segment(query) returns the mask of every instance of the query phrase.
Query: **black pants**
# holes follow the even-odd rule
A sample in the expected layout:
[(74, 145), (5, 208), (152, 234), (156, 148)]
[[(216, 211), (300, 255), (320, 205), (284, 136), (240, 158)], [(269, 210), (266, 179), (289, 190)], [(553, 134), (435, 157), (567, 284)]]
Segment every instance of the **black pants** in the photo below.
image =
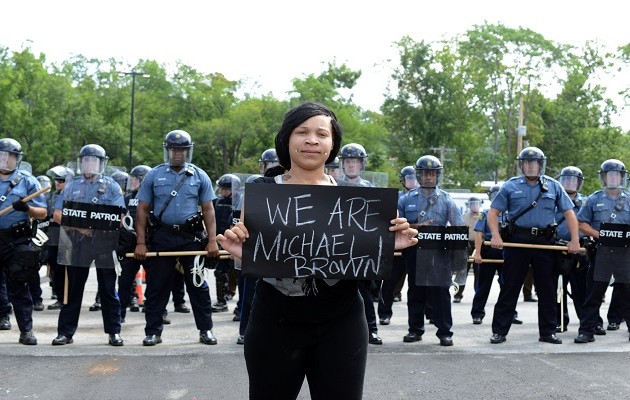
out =
[[(540, 336), (549, 336), (556, 333), (557, 320), (556, 313), (556, 296), (557, 280), (554, 280), (554, 264), (555, 258), (552, 250), (548, 250), (513, 248), (503, 248), (504, 262), (501, 290), (493, 313), (492, 330), (494, 334), (508, 335), (515, 314), (517, 302), (527, 274), (531, 264), (538, 298), (538, 323)], [(528, 242), (511, 237), (509, 241), (522, 242)], [(539, 241), (537, 244), (548, 244)]]
[[(11, 242), (15, 245), (27, 242), (28, 238), (22, 238), (14, 240), (13, 238), (2, 237), (0, 240), (0, 284), (6, 281), (6, 300), (2, 301), (0, 312), (0, 316), (6, 315), (10, 309), (9, 302), (12, 304), (15, 318), (16, 318), (20, 332), (27, 332), (32, 330), (33, 323), (32, 319), (33, 303), (30, 293), (28, 284), (12, 281), (8, 276), (8, 266), (9, 262), (13, 256), (14, 251)], [(3, 298), (2, 290), (0, 294)]]
[[(60, 311), (57, 330), (59, 335), (61, 335), (72, 338), (77, 329), (82, 303), (85, 285), (91, 268), (87, 267), (81, 267), (67, 266), (68, 284), (68, 303), (63, 305)], [(98, 284), (98, 293), (100, 296), (102, 308), (101, 309), (104, 327), (104, 332), (110, 334), (120, 333), (121, 329), (120, 302), (115, 288), (117, 277), (114, 268), (99, 268), (97, 263), (96, 273)]]
[(378, 329), (376, 319), (376, 315), (374, 307), (374, 302), (371, 287), (373, 281), (358, 281), (359, 292), (363, 300), (364, 306), (364, 310), (366, 318), (368, 330), (371, 333), (377, 333)]
[(426, 312), (427, 317), (433, 320), (434, 324), (437, 328), (436, 336), (441, 338), (454, 336), (451, 330), (453, 324), (452, 320), (450, 286), (416, 286), (416, 248), (413, 247), (404, 252), (406, 261), (408, 280), (408, 293), (407, 291), (409, 333), (415, 333), (423, 335), (425, 331), (424, 324), (424, 317)]
[(397, 257), (394, 257), (391, 276), (390, 279), (383, 280), (381, 288), (381, 293), (378, 305), (378, 315), (380, 319), (391, 318), (393, 314), (392, 308), (394, 300), (395, 289), (399, 282), (406, 272), (405, 261), (401, 255)]
[[(580, 323), (579, 333), (589, 337), (593, 337), (595, 329), (601, 322), (598, 322), (599, 312), (603, 299), (608, 287), (608, 282), (598, 282), (596, 281), (592, 283), (592, 287), (582, 308), (582, 316)], [(618, 308), (630, 329), (630, 284), (617, 284), (619, 289), (618, 298)]]
[[(475, 294), (472, 301), (471, 316), (474, 318), (479, 318), (483, 319), (486, 315), (485, 308), (492, 286), (494, 279), (496, 273), (500, 276), (504, 264), (500, 263), (484, 263), (474, 266), (477, 270), (477, 281), (475, 287)], [(488, 246), (483, 246), (481, 250), (481, 255), (482, 259), (503, 259), (503, 254), (502, 250), (492, 248)]]
[(238, 305), (240, 314), (239, 329), (239, 335), (243, 335), (245, 334), (252, 307), (252, 303), (255, 296), (255, 292), (257, 284), (257, 278), (251, 277), (247, 277), (239, 273), (239, 305)]
[[(145, 313), (146, 324), (145, 329), (145, 335), (161, 335), (163, 328), (163, 313), (168, 303), (173, 286), (173, 280), (176, 274), (175, 267), (177, 260), (182, 264), (184, 272), (183, 277), (186, 285), (196, 325), (198, 330), (211, 330), (213, 326), (211, 314), (211, 300), (208, 285), (205, 281), (198, 287), (194, 285), (191, 271), (194, 261), (194, 255), (185, 257), (155, 257), (144, 262), (144, 267), (146, 272)], [(149, 251), (197, 251), (202, 250), (202, 244), (192, 239), (163, 230), (158, 230), (149, 246)]]
[(249, 378), (250, 400), (261, 399), (288, 400), (297, 399), (305, 377), (308, 381), (311, 400), (328, 400), (332, 399), (357, 400), (362, 398), (367, 352), (368, 337), (363, 302), (358, 293), (348, 311), (334, 320), (316, 324), (292, 323), (277, 317), (277, 310), (284, 308), (275, 302), (273, 293), (276, 289), (261, 281), (257, 288), (245, 337), (245, 347), (244, 352)]

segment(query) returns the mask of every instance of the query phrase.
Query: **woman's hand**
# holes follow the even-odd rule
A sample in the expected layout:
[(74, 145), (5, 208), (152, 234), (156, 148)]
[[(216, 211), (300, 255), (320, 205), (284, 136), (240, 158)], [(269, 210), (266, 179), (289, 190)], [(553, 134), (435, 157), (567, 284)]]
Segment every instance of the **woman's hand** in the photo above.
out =
[(418, 243), (417, 234), (418, 236), (418, 231), (415, 229), (410, 227), (410, 225), (405, 218), (401, 217), (397, 217), (389, 222), (393, 225), (388, 230), (395, 232), (395, 249), (398, 250), (406, 248), (414, 245)]
[(231, 228), (226, 230), (224, 234), (218, 234), (216, 238), (218, 243), (219, 242), (224, 250), (228, 251), (232, 256), (238, 259), (242, 259), (242, 245), (245, 240), (250, 236), (247, 229), (241, 221)]

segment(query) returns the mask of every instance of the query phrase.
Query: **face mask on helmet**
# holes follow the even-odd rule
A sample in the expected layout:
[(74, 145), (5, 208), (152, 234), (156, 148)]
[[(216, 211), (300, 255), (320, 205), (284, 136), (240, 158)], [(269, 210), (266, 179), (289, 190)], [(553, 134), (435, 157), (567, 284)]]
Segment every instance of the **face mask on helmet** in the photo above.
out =
[(434, 188), (440, 186), (441, 181), (442, 169), (417, 169), (416, 172), (416, 177), (420, 187), (425, 188)]
[(88, 176), (89, 175), (103, 174), (108, 160), (104, 160), (96, 156), (84, 156), (78, 158), (77, 163), (78, 166), (77, 171), (80, 174)]
[(21, 154), (18, 161), (17, 154), (9, 152), (4, 151), (0, 151), (0, 171), (11, 172), (15, 170), (21, 160)]
[(544, 175), (545, 171), (546, 164), (546, 160), (542, 159), (533, 159), (528, 158), (524, 159), (519, 159), (519, 169), (522, 175), (528, 178), (536, 178)]
[(576, 176), (566, 175), (564, 176), (560, 176), (559, 181), (567, 193), (577, 193), (580, 189), (582, 183), (580, 178)]
[(604, 188), (609, 189), (617, 189), (626, 187), (627, 183), (627, 175), (625, 171), (609, 171), (605, 172), (600, 172), (600, 179)]
[(165, 163), (173, 167), (181, 167), (188, 163), (192, 163), (192, 159), (193, 147), (176, 147), (168, 145), (164, 147), (164, 163)]
[(351, 179), (358, 177), (361, 173), (365, 171), (365, 159), (361, 158), (345, 158), (341, 160), (343, 172), (345, 176)]
[(403, 187), (408, 190), (412, 190), (418, 187), (418, 182), (416, 176), (412, 174), (413, 175), (408, 175), (404, 176), (404, 178), (402, 182)]
[(468, 207), (471, 212), (479, 212), (481, 208), (481, 200), (475, 199), (477, 200), (469, 200), (468, 203)]

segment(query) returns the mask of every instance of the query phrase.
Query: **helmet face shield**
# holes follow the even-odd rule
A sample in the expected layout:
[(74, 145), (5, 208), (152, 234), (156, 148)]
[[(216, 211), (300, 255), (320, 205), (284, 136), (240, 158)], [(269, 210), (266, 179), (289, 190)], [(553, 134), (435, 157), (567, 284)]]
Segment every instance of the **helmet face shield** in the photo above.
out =
[(576, 176), (566, 175), (564, 176), (560, 176), (559, 181), (567, 193), (577, 193), (580, 189), (582, 183), (580, 178)]
[(404, 188), (408, 190), (412, 190), (418, 187), (418, 181), (415, 174), (411, 174), (413, 175), (405, 175), (401, 182)]
[(627, 176), (626, 171), (619, 171), (614, 170), (610, 171), (604, 171), (600, 172), (600, 179), (604, 188), (609, 189), (614, 189), (625, 188), (627, 185)]
[(524, 159), (519, 159), (519, 169), (522, 175), (528, 178), (536, 178), (544, 175), (546, 166), (546, 160), (542, 159), (530, 158), (526, 158)]
[(104, 172), (107, 162), (107, 160), (102, 159), (96, 156), (82, 156), (77, 159), (77, 163), (78, 167), (77, 169), (79, 174), (88, 175), (102, 174)]
[(138, 190), (140, 186), (141, 182), (141, 180), (136, 176), (130, 175), (127, 181), (127, 184), (125, 190), (128, 192)]
[(164, 146), (164, 162), (172, 167), (181, 167), (188, 163), (192, 162), (193, 147), (184, 147)]
[(5, 171), (10, 171), (10, 172), (14, 171), (17, 167), (22, 158), (23, 155), (5, 151), (0, 151), (0, 170)]
[(365, 169), (365, 160), (361, 158), (345, 158), (341, 160), (343, 172), (346, 177), (351, 178), (355, 178), (359, 176)]
[(435, 188), (439, 186), (441, 182), (442, 169), (416, 169), (416, 177), (420, 187), (425, 188)]
[(471, 212), (479, 212), (481, 208), (481, 200), (477, 199), (473, 200), (469, 200), (468, 203), (468, 207)]

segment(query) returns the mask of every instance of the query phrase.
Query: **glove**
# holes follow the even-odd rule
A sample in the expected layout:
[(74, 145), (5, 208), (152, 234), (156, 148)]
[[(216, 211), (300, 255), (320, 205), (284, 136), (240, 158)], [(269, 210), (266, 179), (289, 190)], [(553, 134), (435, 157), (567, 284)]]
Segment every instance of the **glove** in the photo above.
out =
[(20, 199), (12, 203), (12, 206), (14, 210), (18, 211), (27, 212), (30, 208), (29, 204), (24, 202)]

